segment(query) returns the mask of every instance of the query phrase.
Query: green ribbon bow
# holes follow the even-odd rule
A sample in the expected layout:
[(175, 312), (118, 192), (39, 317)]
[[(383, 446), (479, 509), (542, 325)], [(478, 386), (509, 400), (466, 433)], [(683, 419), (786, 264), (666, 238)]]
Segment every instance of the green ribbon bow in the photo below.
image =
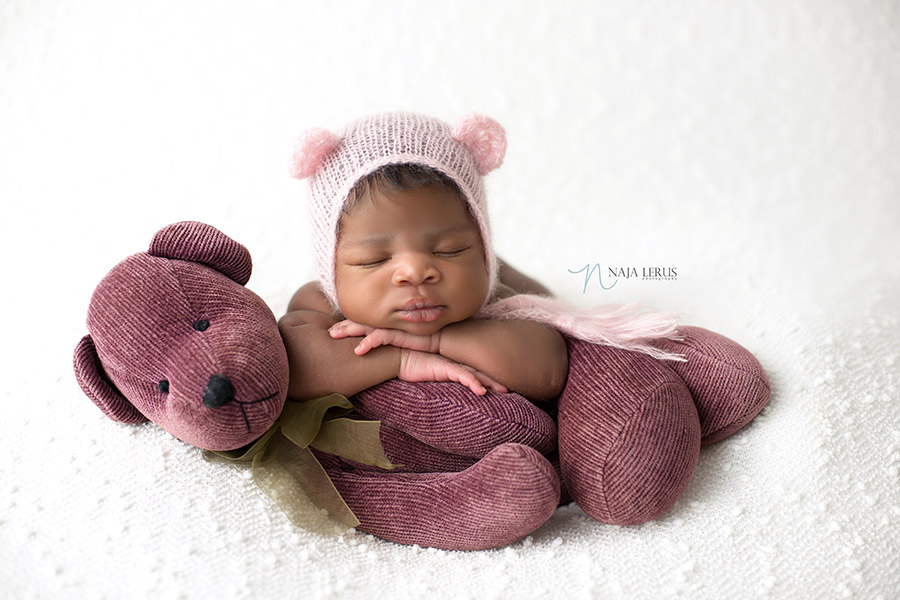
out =
[(311, 451), (310, 447), (364, 464), (389, 469), (396, 468), (385, 455), (379, 438), (380, 422), (351, 420), (343, 417), (354, 408), (344, 395), (332, 394), (324, 397), (302, 402), (287, 400), (281, 415), (270, 430), (248, 448), (224, 452), (203, 450), (203, 458), (211, 462), (250, 465), (254, 481), (285, 513), (295, 525), (322, 533), (337, 533), (359, 525), (359, 521), (344, 501), (324, 469)]

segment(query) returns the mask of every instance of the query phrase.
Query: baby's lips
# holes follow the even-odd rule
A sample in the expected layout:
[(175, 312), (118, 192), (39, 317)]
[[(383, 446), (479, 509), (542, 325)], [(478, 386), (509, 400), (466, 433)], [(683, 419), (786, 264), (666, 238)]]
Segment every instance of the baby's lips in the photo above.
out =
[(409, 311), (419, 309), (424, 309), (437, 308), (442, 306), (426, 297), (416, 297), (418, 298), (413, 298), (407, 301), (399, 310), (404, 311)]

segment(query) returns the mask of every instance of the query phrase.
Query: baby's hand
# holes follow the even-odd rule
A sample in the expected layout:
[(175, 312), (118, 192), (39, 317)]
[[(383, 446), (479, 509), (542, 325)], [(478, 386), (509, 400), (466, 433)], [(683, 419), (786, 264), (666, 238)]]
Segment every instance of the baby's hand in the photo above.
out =
[(345, 319), (334, 324), (329, 329), (329, 334), (334, 339), (349, 337), (355, 337), (364, 336), (375, 330), (375, 328), (353, 321), (349, 319)]
[(366, 336), (356, 347), (353, 352), (358, 355), (363, 355), (372, 349), (384, 345), (388, 345), (428, 353), (438, 353), (440, 348), (440, 331), (428, 336), (417, 335), (395, 329), (377, 329), (348, 320), (344, 320), (336, 324), (329, 329), (330, 336), (335, 339), (347, 337)]
[(403, 349), (401, 353), (400, 367), (398, 375), (399, 379), (410, 382), (431, 381), (453, 381), (463, 384), (479, 395), (484, 395), (488, 389), (505, 394), (509, 390), (504, 386), (483, 373), (465, 365), (457, 363), (437, 354)]

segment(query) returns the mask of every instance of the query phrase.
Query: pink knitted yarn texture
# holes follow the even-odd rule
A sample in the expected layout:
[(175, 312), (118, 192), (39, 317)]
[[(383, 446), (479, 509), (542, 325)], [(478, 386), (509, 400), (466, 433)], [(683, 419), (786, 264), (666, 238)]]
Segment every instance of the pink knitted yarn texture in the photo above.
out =
[(310, 177), (309, 214), (316, 268), (322, 289), (334, 307), (338, 308), (335, 284), (335, 255), (339, 221), (344, 204), (351, 189), (360, 180), (384, 165), (411, 163), (433, 168), (449, 177), (461, 190), (480, 231), (492, 291), (497, 283), (498, 263), (492, 249), (483, 175), (501, 164), (506, 146), (505, 135), (501, 126), (490, 118), (479, 115), (468, 115), (454, 128), (437, 119), (419, 114), (397, 112), (377, 115), (354, 121), (334, 136), (325, 130), (310, 130), (297, 141), (291, 165), (291, 175), (300, 178)]

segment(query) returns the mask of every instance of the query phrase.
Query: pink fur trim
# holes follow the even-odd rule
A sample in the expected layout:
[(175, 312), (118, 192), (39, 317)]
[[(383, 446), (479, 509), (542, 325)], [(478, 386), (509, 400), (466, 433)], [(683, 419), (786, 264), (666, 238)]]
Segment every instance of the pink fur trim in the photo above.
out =
[(658, 359), (684, 361), (683, 355), (662, 350), (648, 343), (655, 339), (678, 339), (678, 320), (675, 315), (644, 310), (640, 305), (635, 304), (623, 306), (613, 305), (590, 308), (579, 308), (554, 298), (522, 294), (500, 300), (486, 306), (477, 314), (476, 318), (507, 320), (517, 319), (535, 321), (552, 327), (569, 336), (593, 343), (610, 346), (646, 354)]
[(506, 150), (507, 145), (505, 131), (499, 123), (489, 117), (473, 113), (463, 117), (452, 131), (452, 137), (469, 149), (475, 159), (479, 172), (482, 176), (499, 167), (502, 163)]
[(291, 176), (300, 179), (313, 175), (322, 164), (326, 158), (340, 143), (340, 138), (328, 130), (317, 128), (306, 130), (295, 142), (289, 170)]

